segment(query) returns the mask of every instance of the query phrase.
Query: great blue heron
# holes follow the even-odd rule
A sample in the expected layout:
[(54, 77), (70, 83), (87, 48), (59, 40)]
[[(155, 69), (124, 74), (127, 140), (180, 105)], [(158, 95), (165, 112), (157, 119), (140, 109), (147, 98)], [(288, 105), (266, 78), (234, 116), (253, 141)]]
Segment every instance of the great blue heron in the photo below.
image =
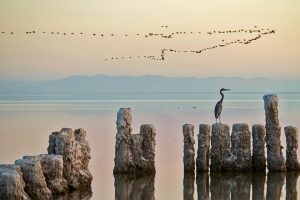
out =
[(231, 89), (226, 89), (222, 88), (220, 91), (221, 96), (222, 96), (220, 101), (218, 101), (215, 107), (214, 114), (215, 114), (216, 122), (217, 124), (217, 122), (218, 117), (221, 124), (221, 114), (223, 106), (222, 105), (224, 98), (224, 93), (223, 95), (222, 91), (228, 91)]

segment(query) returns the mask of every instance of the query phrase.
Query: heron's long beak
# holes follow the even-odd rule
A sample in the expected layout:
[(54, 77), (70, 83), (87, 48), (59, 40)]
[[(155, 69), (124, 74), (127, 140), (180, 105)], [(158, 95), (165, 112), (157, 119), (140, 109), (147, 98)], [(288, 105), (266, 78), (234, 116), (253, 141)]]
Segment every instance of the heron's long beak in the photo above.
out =
[(224, 91), (229, 91), (231, 89), (224, 89)]

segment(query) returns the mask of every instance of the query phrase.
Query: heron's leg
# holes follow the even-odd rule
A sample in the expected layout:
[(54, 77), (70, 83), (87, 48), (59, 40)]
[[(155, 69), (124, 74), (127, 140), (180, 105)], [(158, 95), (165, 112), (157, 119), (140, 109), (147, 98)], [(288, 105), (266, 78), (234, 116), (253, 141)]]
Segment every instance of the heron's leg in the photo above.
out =
[(222, 124), (221, 121), (221, 113), (219, 117), (220, 124)]

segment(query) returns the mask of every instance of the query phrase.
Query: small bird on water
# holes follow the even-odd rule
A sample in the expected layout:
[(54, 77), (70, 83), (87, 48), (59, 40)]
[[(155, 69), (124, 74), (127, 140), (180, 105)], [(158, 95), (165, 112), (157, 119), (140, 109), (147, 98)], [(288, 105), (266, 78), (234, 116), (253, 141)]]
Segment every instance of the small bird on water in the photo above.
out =
[(216, 122), (217, 124), (217, 120), (219, 117), (219, 121), (221, 125), (221, 114), (223, 106), (222, 105), (224, 98), (224, 94), (221, 92), (225, 91), (229, 91), (231, 89), (226, 89), (222, 88), (220, 91), (221, 96), (221, 100), (217, 102), (216, 107), (215, 105), (214, 115), (215, 113)]

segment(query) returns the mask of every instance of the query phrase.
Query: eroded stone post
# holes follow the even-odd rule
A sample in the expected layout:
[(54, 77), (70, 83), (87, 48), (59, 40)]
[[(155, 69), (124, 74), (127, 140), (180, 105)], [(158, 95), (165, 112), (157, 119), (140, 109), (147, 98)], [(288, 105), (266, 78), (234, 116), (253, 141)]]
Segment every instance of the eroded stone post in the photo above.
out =
[(130, 151), (131, 141), (131, 134), (132, 130), (131, 126), (132, 120), (132, 112), (130, 108), (120, 108), (117, 114), (117, 119), (116, 123), (117, 129), (116, 139), (115, 150), (115, 158), (114, 160), (115, 164), (114, 169), (114, 173), (124, 173), (134, 169), (134, 165), (132, 160), (132, 156)]
[(204, 172), (209, 171), (209, 165), (210, 147), (210, 138), (211, 126), (207, 124), (200, 124), (199, 128), (198, 141), (198, 147), (196, 163), (197, 172)]
[(52, 197), (52, 192), (47, 186), (46, 179), (43, 173), (43, 170), (41, 162), (39, 157), (34, 156), (24, 156), (23, 159), (15, 160), (15, 164), (20, 166), (26, 186), (25, 189), (26, 193), (33, 199), (50, 200)]
[(286, 153), (286, 166), (287, 170), (296, 171), (296, 170), (300, 170), (300, 165), (298, 161), (297, 155), (298, 143), (298, 130), (296, 127), (288, 126), (284, 128), (286, 139), (286, 146), (287, 144)]
[(56, 155), (50, 154), (52, 155), (45, 154), (43, 154), (38, 156), (40, 160), (42, 167), (44, 175), (45, 176), (48, 188), (52, 191), (53, 194), (61, 194), (66, 192), (67, 190), (67, 182), (63, 176), (63, 168), (64, 170), (63, 163), (63, 157), (60, 155)]
[(265, 127), (262, 125), (257, 124), (252, 126), (252, 135), (253, 149), (252, 162), (252, 166), (254, 171), (265, 171), (266, 167), (265, 147), (265, 135), (266, 135), (265, 131)]
[(120, 108), (117, 114), (117, 123), (116, 121), (117, 129), (115, 149), (115, 162), (114, 173), (120, 174), (124, 173), (129, 174), (136, 174), (155, 173), (155, 149), (156, 141), (155, 143), (156, 130), (153, 125), (149, 124), (145, 124), (141, 125), (139, 134), (131, 134), (132, 130), (131, 126), (132, 120), (132, 113), (130, 108)]
[(194, 143), (195, 145), (194, 136), (194, 126), (190, 124), (185, 124), (183, 127), (184, 145), (184, 155), (183, 159), (184, 165), (184, 171), (187, 172), (194, 172), (195, 168), (195, 162), (194, 155), (195, 157)]
[(21, 167), (17, 165), (12, 164), (6, 165), (0, 165), (0, 199), (23, 200), (29, 200), (30, 198), (24, 189), (25, 187), (25, 183), (22, 177)]
[[(92, 175), (88, 168), (89, 161), (91, 158), (90, 151), (90, 147), (88, 142), (86, 139), (86, 132), (82, 129), (77, 129), (74, 131), (70, 128), (63, 128), (58, 132), (53, 132), (49, 137), (48, 154), (62, 155), (63, 161), (63, 176), (67, 181), (69, 189), (81, 189), (85, 187), (89, 187), (93, 179)], [(56, 163), (55, 159), (52, 161), (48, 161), (52, 163)], [(59, 161), (57, 166), (61, 166), (59, 165)]]
[(263, 97), (264, 101), (265, 114), (266, 118), (266, 132), (267, 154), (267, 159), (268, 167), (269, 171), (285, 171), (285, 162), (284, 158), (282, 154), (282, 148), (280, 139), (281, 133), (281, 128), (279, 124), (278, 113), (278, 99), (277, 95), (275, 95), (269, 94), (271, 95), (266, 95)]
[(156, 134), (156, 130), (154, 126), (150, 124), (142, 124), (140, 128), (140, 135), (143, 137), (141, 149), (142, 147), (142, 155), (141, 160), (144, 173), (145, 172), (149, 173), (153, 173), (156, 171), (155, 168), (155, 149), (156, 143), (155, 138)]
[(251, 140), (251, 134), (249, 130), (248, 125), (244, 123), (240, 123), (242, 124), (234, 124), (232, 129), (231, 140), (231, 155), (233, 171), (251, 171), (252, 169), (251, 148), (251, 143), (250, 138)]
[(213, 171), (220, 171), (220, 170), (225, 168), (226, 170), (226, 163), (228, 159), (230, 156), (230, 141), (229, 126), (225, 124), (219, 124), (215, 123), (217, 124), (213, 124), (212, 128), (211, 145), (211, 156), (210, 154), (211, 162), (210, 170)]

